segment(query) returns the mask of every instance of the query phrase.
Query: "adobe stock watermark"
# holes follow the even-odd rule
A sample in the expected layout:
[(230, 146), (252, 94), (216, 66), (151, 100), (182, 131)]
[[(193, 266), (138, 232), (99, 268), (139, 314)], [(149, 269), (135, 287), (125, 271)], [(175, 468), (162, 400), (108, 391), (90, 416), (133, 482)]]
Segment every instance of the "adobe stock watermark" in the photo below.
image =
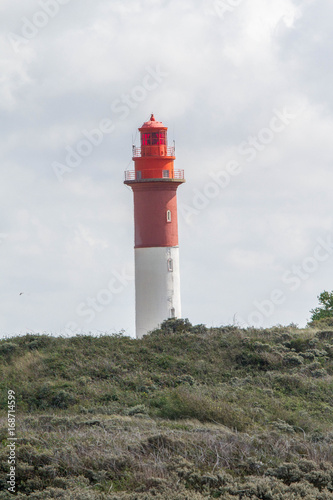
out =
[(192, 216), (198, 215), (201, 212), (208, 207), (212, 200), (221, 195), (222, 191), (228, 187), (233, 178), (241, 174), (243, 172), (240, 162), (233, 160), (227, 163), (224, 169), (216, 172), (212, 170), (208, 175), (210, 176), (211, 180), (205, 183), (201, 189), (196, 188), (192, 190), (193, 194), (191, 204), (179, 203), (179, 212), (183, 217), (186, 223), (190, 223)]
[(29, 42), (37, 37), (41, 30), (42, 30), (49, 24), (50, 20), (54, 19), (59, 13), (61, 6), (68, 4), (71, 0), (39, 0), (39, 5), (41, 9), (36, 11), (30, 18), (26, 17), (21, 18), (22, 23), (20, 31), (20, 34), (8, 32), (7, 37), (15, 53), (19, 53), (22, 46), (26, 46)]
[(8, 450), (8, 459), (9, 471), (7, 474), (7, 488), (9, 492), (13, 494), (16, 493), (16, 443), (17, 439), (16, 434), (16, 398), (15, 391), (10, 389), (7, 394), (7, 408), (8, 414), (7, 418), (8, 428), (8, 442), (7, 446)]
[[(192, 216), (197, 215), (209, 206), (212, 200), (220, 196), (225, 189), (229, 186), (232, 180), (243, 172), (243, 168), (240, 161), (233, 160), (228, 162), (224, 169), (217, 171), (212, 171), (208, 174), (210, 178), (200, 189), (193, 189), (193, 196), (190, 204), (179, 204), (179, 211), (186, 223), (190, 223)], [(274, 140), (277, 135), (285, 131), (288, 126), (299, 116), (299, 112), (290, 112), (286, 107), (281, 111), (277, 109), (273, 109), (272, 114), (267, 126), (262, 128), (255, 136), (250, 136), (238, 146), (237, 151), (240, 156), (246, 157), (246, 163), (254, 162), (258, 155), (264, 151)]]
[(247, 157), (246, 162), (253, 162), (259, 153), (264, 151), (274, 140), (277, 134), (283, 133), (290, 124), (299, 116), (299, 112), (295, 113), (290, 112), (286, 107), (282, 111), (275, 109), (273, 110), (273, 114), (267, 126), (261, 129), (256, 136), (249, 136), (247, 140), (241, 143), (238, 148), (239, 154)]
[[(115, 298), (125, 290), (129, 284), (134, 281), (134, 272), (132, 268), (128, 269), (129, 266), (125, 266), (121, 272), (114, 270), (112, 271), (110, 280), (108, 282), (105, 287), (100, 290), (93, 297), (88, 297), (78, 305), (75, 312), (78, 317), (82, 319), (84, 324), (88, 326), (95, 319), (97, 315), (101, 313), (114, 302)], [(77, 321), (71, 321), (65, 325), (65, 333), (69, 335), (80, 333), (82, 329)]]
[[(53, 171), (59, 182), (63, 182), (63, 176), (72, 172), (81, 165), (85, 158), (89, 157), (93, 152), (97, 148), (103, 143), (105, 136), (112, 133), (116, 127), (116, 120), (108, 118), (104, 118), (99, 123), (97, 127), (93, 129), (85, 129), (81, 132), (83, 137), (73, 146), (66, 146), (64, 163), (56, 161), (52, 162)], [(159, 64), (154, 68), (149, 66), (145, 68), (146, 72), (139, 85), (134, 86), (129, 93), (124, 93), (112, 102), (111, 106), (111, 110), (119, 121), (125, 120), (130, 115), (131, 111), (135, 109), (148, 97), (149, 93), (157, 89), (169, 74), (161, 68)]]
[(281, 282), (283, 286), (273, 289), (267, 298), (261, 301), (253, 301), (254, 308), (246, 319), (239, 318), (241, 326), (248, 326), (261, 327), (266, 319), (268, 319), (276, 312), (277, 308), (283, 304), (287, 299), (288, 294), (296, 292), (302, 285), (306, 281), (319, 269), (321, 264), (325, 262), (333, 256), (333, 236), (330, 234), (324, 238), (318, 237), (312, 255), (306, 257), (298, 264), (293, 265), (290, 269), (285, 271), (281, 277)]

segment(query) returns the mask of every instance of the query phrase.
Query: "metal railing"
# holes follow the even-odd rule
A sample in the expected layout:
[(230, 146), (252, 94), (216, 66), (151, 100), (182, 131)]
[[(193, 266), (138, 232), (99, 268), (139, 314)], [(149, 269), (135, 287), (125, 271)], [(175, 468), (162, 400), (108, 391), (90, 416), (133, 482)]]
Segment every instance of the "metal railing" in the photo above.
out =
[(136, 172), (133, 170), (128, 170), (126, 171), (125, 172), (125, 181), (137, 180), (136, 179)]
[(184, 170), (176, 169), (175, 171), (174, 169), (173, 175), (173, 179), (179, 179), (184, 180)]
[(133, 157), (152, 156), (157, 156), (159, 157), (163, 156), (170, 157), (174, 157), (175, 155), (175, 147), (173, 146), (168, 147), (161, 145), (158, 145), (154, 146), (147, 146), (139, 147), (133, 146)]
[(184, 180), (184, 170), (177, 169), (172, 172), (168, 172), (172, 174), (168, 177), (163, 176), (163, 172), (158, 178), (155, 170), (153, 175), (150, 170), (144, 170), (140, 171), (130, 170), (125, 171), (125, 181), (136, 181), (154, 179), (154, 180), (158, 179), (169, 180)]

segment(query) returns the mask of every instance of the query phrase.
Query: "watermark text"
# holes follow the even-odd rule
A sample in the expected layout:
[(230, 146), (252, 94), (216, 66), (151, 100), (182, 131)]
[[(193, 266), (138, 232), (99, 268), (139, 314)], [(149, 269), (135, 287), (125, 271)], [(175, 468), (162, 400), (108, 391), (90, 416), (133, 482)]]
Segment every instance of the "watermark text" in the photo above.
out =
[(15, 391), (11, 390), (8, 390), (8, 439), (7, 437), (8, 442), (7, 446), (8, 450), (8, 458), (9, 472), (7, 473), (7, 477), (8, 491), (12, 493), (16, 493), (16, 440), (17, 442), (16, 433), (16, 402)]

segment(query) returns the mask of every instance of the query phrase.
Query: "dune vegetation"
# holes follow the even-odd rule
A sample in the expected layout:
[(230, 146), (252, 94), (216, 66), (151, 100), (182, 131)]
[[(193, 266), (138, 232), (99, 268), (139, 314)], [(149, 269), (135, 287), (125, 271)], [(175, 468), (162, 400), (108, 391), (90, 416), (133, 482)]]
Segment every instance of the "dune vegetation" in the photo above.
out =
[(0, 340), (0, 438), (1, 442), (0, 499), (11, 498), (8, 489), (8, 425), (7, 418), (8, 390), (14, 391), (16, 400), (16, 452), (17, 498), (93, 500), (200, 499), (204, 498), (282, 500), (333, 500), (333, 319), (312, 322), (306, 329), (298, 329), (296, 325), (266, 329), (244, 329), (233, 326), (208, 328), (203, 325), (192, 326), (188, 320), (168, 320), (157, 330), (139, 341), (123, 335), (57, 338), (46, 335), (27, 335)]

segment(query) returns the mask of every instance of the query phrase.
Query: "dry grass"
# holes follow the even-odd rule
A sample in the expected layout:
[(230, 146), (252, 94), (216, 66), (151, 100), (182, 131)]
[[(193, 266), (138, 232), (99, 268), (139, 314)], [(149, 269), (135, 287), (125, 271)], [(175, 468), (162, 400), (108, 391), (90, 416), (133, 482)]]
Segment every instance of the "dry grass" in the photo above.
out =
[[(281, 463), (303, 464), (305, 459), (310, 462), (318, 477), (325, 476), (325, 467), (333, 480), (333, 468), (323, 464), (333, 463), (332, 441), (333, 435), (323, 435), (317, 443), (312, 436), (285, 433), (271, 426), (266, 432), (246, 433), (233, 432), (229, 428), (214, 424), (203, 424), (198, 421), (184, 420), (181, 424), (167, 420), (154, 420), (145, 417), (99, 416), (89, 419), (73, 416), (45, 415), (38, 417), (31, 417), (20, 420), (20, 445), (18, 453), (19, 470), (21, 477), (21, 491), (32, 494), (42, 482), (47, 489), (61, 484), (70, 490), (74, 478), (85, 483), (83, 491), (89, 491), (92, 498), (104, 498), (97, 495), (108, 495), (110, 488), (114, 491), (124, 492), (139, 489), (142, 493), (152, 490), (168, 495), (164, 490), (171, 484), (177, 484), (172, 493), (182, 494), (191, 486), (193, 493), (204, 494), (204, 478), (210, 477), (213, 491), (219, 492), (235, 491), (235, 478), (240, 477), (266, 478), (275, 474), (276, 480), (284, 484), (289, 481), (289, 476), (284, 477)], [(224, 486), (218, 478), (221, 474), (225, 476)], [(6, 421), (2, 417), (0, 424), (5, 427)], [(308, 480), (308, 488), (313, 487)], [(6, 458), (3, 452), (1, 458)]]

